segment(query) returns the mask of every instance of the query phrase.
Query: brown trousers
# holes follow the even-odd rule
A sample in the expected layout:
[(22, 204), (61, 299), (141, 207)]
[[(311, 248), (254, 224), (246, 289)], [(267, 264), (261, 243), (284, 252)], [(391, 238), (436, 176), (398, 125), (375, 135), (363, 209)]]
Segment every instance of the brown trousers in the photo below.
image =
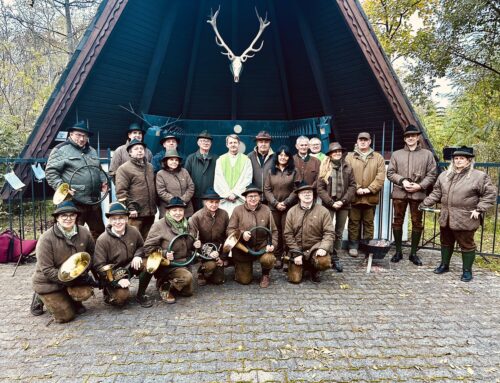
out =
[(290, 260), (288, 272), (288, 281), (292, 283), (300, 283), (303, 278), (303, 273), (306, 269), (311, 272), (319, 271), (323, 271), (331, 268), (331, 258), (328, 253), (324, 256), (319, 257), (314, 254), (308, 259), (303, 258), (303, 265), (296, 265), (293, 260)]
[(348, 238), (350, 242), (350, 246), (357, 248), (357, 243), (361, 238), (361, 229), (363, 233), (363, 239), (373, 239), (374, 231), (374, 220), (375, 206), (368, 205), (362, 204), (352, 206), (349, 212), (348, 233)]
[(132, 226), (136, 227), (139, 231), (144, 240), (146, 239), (150, 229), (154, 222), (155, 218), (154, 216), (148, 216), (146, 217), (130, 218), (128, 223)]
[[(235, 270), (235, 281), (241, 284), (247, 285), (251, 283), (253, 279), (253, 261), (240, 261), (234, 260)], [(263, 275), (269, 275), (270, 271), (274, 266), (276, 261), (276, 257), (271, 253), (265, 253), (259, 257), (255, 257), (256, 261), (257, 259), (261, 265)], [(233, 252), (238, 250), (233, 248)]]
[(412, 231), (419, 232), (423, 231), (423, 226), (422, 222), (423, 212), (418, 209), (419, 205), (421, 201), (412, 200), (408, 199), (394, 199), (393, 202), (394, 213), (393, 224), (393, 229), (402, 230), (404, 219), (408, 204), (410, 208), (412, 227)]
[(216, 285), (223, 284), (225, 280), (224, 273), (224, 266), (218, 266), (215, 261), (203, 261), (198, 270), (198, 273), (203, 275), (207, 281), (211, 283)]
[(334, 247), (335, 250), (340, 250), (341, 248), (343, 233), (345, 226), (349, 213), (349, 209), (341, 209), (337, 210), (329, 210), (332, 220), (335, 220), (334, 223), (335, 234)]
[(171, 291), (175, 292), (176, 289), (182, 296), (191, 296), (193, 293), (193, 278), (191, 272), (187, 268), (183, 267), (161, 267), (156, 271), (155, 276), (157, 280), (156, 285), (158, 289), (165, 283), (168, 282), (173, 289)]
[[(65, 289), (51, 293), (45, 294), (38, 294), (49, 312), (53, 315), (55, 322), (60, 323), (65, 323), (73, 320), (76, 316), (76, 309), (75, 305), (77, 301), (69, 294), (66, 288)], [(72, 292), (78, 296), (87, 296), (89, 286), (80, 286), (76, 287), (72, 287)]]
[(277, 258), (281, 259), (285, 250), (284, 245), (283, 232), (284, 232), (287, 213), (287, 210), (285, 211), (272, 210), (272, 215), (278, 231), (278, 242), (276, 250), (275, 248), (275, 253)]
[(105, 229), (104, 224), (102, 218), (102, 210), (100, 204), (94, 205), (86, 205), (78, 203), (75, 203), (75, 206), (79, 209), (80, 213), (78, 217), (77, 224), (82, 226), (86, 223), (88, 227), (95, 242), (99, 236), (99, 235), (103, 233)]
[(476, 245), (474, 239), (475, 230), (469, 231), (465, 231), (453, 230), (448, 227), (440, 227), (440, 236), (441, 246), (450, 248), (454, 250), (455, 244), (457, 241), (460, 247), (463, 252), (473, 251), (476, 249)]

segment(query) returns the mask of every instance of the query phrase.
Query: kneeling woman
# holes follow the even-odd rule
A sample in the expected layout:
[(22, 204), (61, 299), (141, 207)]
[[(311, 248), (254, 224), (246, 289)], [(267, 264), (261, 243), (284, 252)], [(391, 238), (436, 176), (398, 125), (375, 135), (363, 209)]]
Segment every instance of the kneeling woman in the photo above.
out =
[(86, 309), (81, 302), (89, 299), (93, 292), (92, 287), (96, 281), (88, 275), (88, 271), (71, 281), (63, 283), (58, 276), (60, 267), (73, 253), (84, 252), (93, 255), (95, 246), (91, 233), (84, 227), (76, 224), (79, 211), (72, 202), (67, 201), (58, 205), (53, 214), (55, 221), (54, 226), (43, 233), (37, 244), (36, 251), (37, 265), (32, 280), (33, 290), (37, 293), (57, 323), (64, 323), (73, 320), (77, 314), (85, 313)]
[[(129, 288), (131, 276), (146, 272), (143, 263), (143, 258), (144, 252), (143, 247), (144, 241), (138, 229), (128, 224), (128, 220), (129, 210), (119, 202), (115, 202), (110, 205), (107, 215), (109, 222), (105, 232), (100, 235), (96, 242), (96, 246), (94, 256), (94, 268), (99, 274), (104, 287), (103, 291), (105, 303), (117, 306), (122, 306), (126, 304), (130, 294)], [(152, 307), (152, 302), (141, 288), (141, 281), (136, 299), (142, 307)], [(138, 279), (143, 280), (143, 274)]]
[[(178, 197), (173, 197), (166, 206), (166, 212), (165, 217), (154, 223), (144, 244), (144, 251), (147, 256), (160, 249), (168, 261), (174, 261), (178, 263), (186, 262), (190, 257), (193, 250), (201, 247), (201, 241), (195, 240), (190, 236), (184, 236), (176, 238), (169, 251), (169, 245), (174, 238), (181, 234), (194, 234), (189, 228), (188, 222), (185, 216), (186, 204)], [(176, 299), (176, 295), (191, 296), (193, 291), (192, 282), (193, 278), (191, 273), (186, 267), (168, 266), (160, 265), (154, 274), (157, 281), (157, 287), (163, 300), (168, 303), (175, 303)], [(152, 275), (149, 273), (149, 281)]]

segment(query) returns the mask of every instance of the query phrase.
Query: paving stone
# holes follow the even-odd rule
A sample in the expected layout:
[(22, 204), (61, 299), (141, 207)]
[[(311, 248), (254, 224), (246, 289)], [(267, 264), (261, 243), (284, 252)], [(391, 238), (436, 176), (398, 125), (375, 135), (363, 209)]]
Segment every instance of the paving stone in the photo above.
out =
[[(103, 305), (101, 292), (96, 291), (97, 297), (86, 302), (87, 313), (66, 324), (49, 323), (49, 314), (33, 318), (28, 311), (32, 295), (30, 279), (35, 265), (22, 265), (11, 279), (12, 265), (0, 265), (0, 279), (5, 295), (0, 311), (3, 322), (10, 325), (0, 327), (0, 382), (229, 382), (427, 382), (500, 382), (500, 321), (500, 278), (492, 272), (479, 271), (471, 283), (465, 284), (459, 281), (461, 267), (459, 259), (452, 259), (451, 272), (441, 277), (431, 273), (440, 255), (421, 251), (425, 266), (417, 268), (406, 260), (395, 265), (386, 260), (376, 263), (378, 267), (368, 276), (358, 260), (343, 256), (344, 273), (324, 272), (321, 284), (314, 284), (308, 281), (296, 286), (287, 283), (284, 273), (272, 270), (272, 285), (267, 289), (259, 288), (257, 279), (249, 286), (241, 286), (231, 281), (234, 271), (227, 270), (228, 282), (222, 286), (197, 287), (194, 297), (181, 299), (174, 305), (162, 304), (152, 286), (148, 292), (155, 300), (154, 307), (145, 310), (133, 302), (121, 311)], [(133, 293), (137, 287), (137, 281), (133, 279)]]

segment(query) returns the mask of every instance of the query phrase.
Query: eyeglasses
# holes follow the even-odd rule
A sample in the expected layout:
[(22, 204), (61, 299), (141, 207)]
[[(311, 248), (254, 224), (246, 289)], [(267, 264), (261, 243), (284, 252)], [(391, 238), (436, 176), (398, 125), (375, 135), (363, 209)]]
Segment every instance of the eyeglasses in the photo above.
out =
[(128, 217), (124, 216), (121, 216), (117, 217), (110, 217), (109, 220), (111, 222), (124, 222), (128, 221)]
[(72, 220), (76, 218), (77, 216), (78, 215), (74, 213), (72, 214), (61, 214), (59, 217), (64, 220)]
[(86, 138), (88, 137), (87, 134), (83, 133), (73, 132), (71, 132), (71, 135), (74, 137), (79, 138), (83, 139), (81, 138)]

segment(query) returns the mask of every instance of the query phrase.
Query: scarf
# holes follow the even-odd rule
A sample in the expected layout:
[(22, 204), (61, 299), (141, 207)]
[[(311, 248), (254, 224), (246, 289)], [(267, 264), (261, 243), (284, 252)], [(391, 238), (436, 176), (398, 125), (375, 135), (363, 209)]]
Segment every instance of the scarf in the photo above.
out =
[(231, 154), (226, 154), (220, 157), (222, 170), (226, 181), (231, 191), (237, 183), (243, 171), (246, 161), (246, 156), (239, 152), (236, 156), (236, 161), (234, 165), (235, 166), (231, 166)]
[(188, 222), (186, 218), (184, 217), (181, 221), (177, 221), (167, 212), (165, 215), (165, 219), (168, 225), (172, 227), (176, 233), (180, 234), (184, 234), (188, 232)]
[(374, 152), (375, 151), (371, 148), (365, 153), (361, 152), (356, 145), (354, 149), (354, 152), (357, 153), (364, 162), (367, 162), (367, 159), (370, 154)]
[(65, 238), (70, 239), (76, 235), (77, 233), (77, 224), (74, 225), (72, 230), (68, 232), (69, 231), (64, 230), (64, 228), (58, 223), (57, 222), (57, 226)]
[(344, 187), (343, 182), (341, 163), (341, 160), (332, 160), (332, 173), (331, 171), (332, 184), (331, 195), (334, 200), (339, 200), (342, 196)]

